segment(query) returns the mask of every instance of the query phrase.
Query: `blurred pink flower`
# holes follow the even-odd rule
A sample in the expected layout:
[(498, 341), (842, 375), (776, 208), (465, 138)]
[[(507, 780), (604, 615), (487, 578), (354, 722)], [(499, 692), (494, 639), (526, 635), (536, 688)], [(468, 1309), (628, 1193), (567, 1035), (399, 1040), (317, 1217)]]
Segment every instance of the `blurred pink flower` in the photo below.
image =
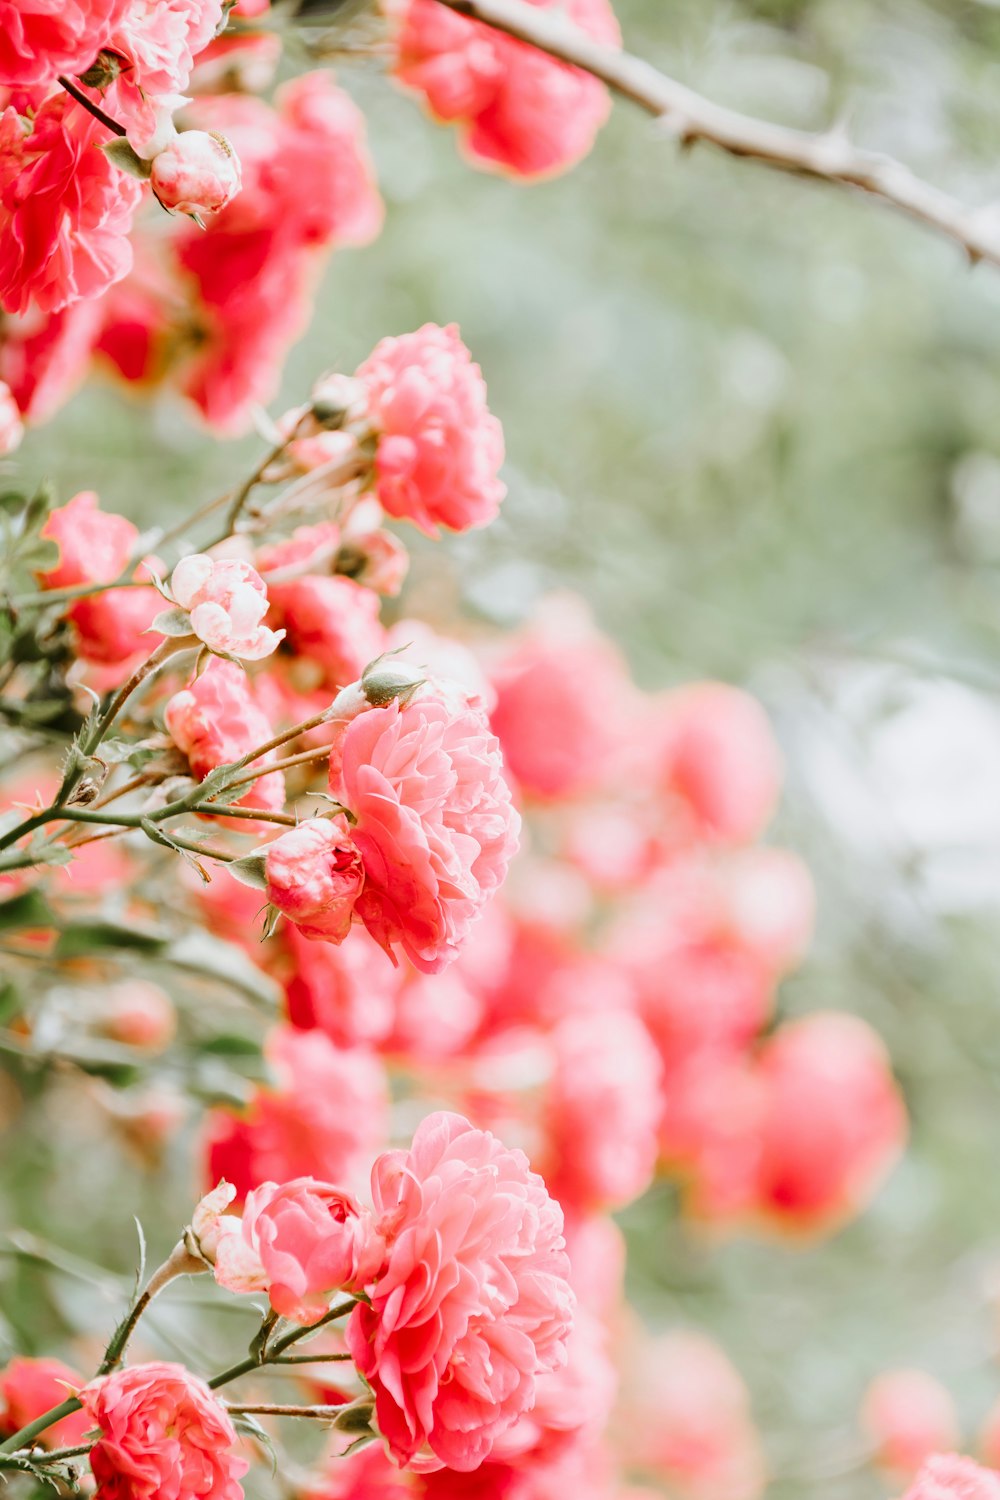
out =
[(687, 1500), (756, 1500), (765, 1487), (764, 1461), (745, 1385), (723, 1350), (704, 1334), (681, 1329), (652, 1339), (645, 1337), (627, 1354), (624, 1396), (625, 1441), (633, 1466), (666, 1484), (670, 1493)]
[(546, 1136), (551, 1157), (542, 1168), (549, 1187), (567, 1211), (620, 1207), (641, 1195), (651, 1183), (658, 1155), (662, 1070), (656, 1048), (642, 1021), (626, 1010), (566, 1016), (547, 1038), (553, 1057), (553, 1075), (546, 1098)]
[[(395, 73), (402, 83), (425, 96), (430, 112), (442, 121), (459, 123), (463, 142), (473, 160), (527, 178), (563, 172), (588, 153), (611, 108), (607, 90), (597, 80), (483, 24), (452, 13), (429, 0), (388, 0), (387, 9), (397, 19)], [(563, 0), (558, 9), (593, 39), (610, 46), (620, 46), (620, 32), (609, 0)], [(542, 8), (555, 7), (555, 0), (530, 0)]]
[(405, 703), (398, 698), (385, 707), (367, 709), (342, 726), (331, 754), (330, 791), (355, 817), (353, 836), (364, 863), (365, 884), (354, 911), (390, 957), (397, 944), (421, 972), (434, 973), (456, 958), (478, 915), (504, 879), (508, 862), (517, 848), (520, 823), (503, 776), (499, 748), (481, 712), (456, 695), (452, 704), (428, 687)]
[(386, 512), (395, 517), (409, 520), (430, 536), (437, 535), (440, 526), (459, 532), (494, 520), (506, 490), (498, 475), (505, 453), (500, 422), (488, 410), (485, 383), (454, 325), (443, 327), (428, 323), (414, 333), (382, 340), (355, 374), (368, 394), (370, 420), (378, 436), (376, 455), (377, 495)]
[(875, 1462), (898, 1477), (911, 1478), (930, 1455), (952, 1450), (960, 1440), (957, 1415), (954, 1403), (946, 1388), (930, 1374), (917, 1369), (885, 1370), (871, 1382), (864, 1396), (861, 1411), (862, 1424), (875, 1446)]
[[(268, 585), (273, 622), (283, 627), (288, 649), (316, 663), (318, 679), (326, 686), (334, 690), (358, 679), (366, 666), (385, 650), (385, 631), (379, 620), (380, 598), (370, 589), (343, 576), (308, 575)], [(273, 547), (268, 554), (280, 551)]]
[(264, 1050), (274, 1076), (274, 1085), (259, 1087), (245, 1113), (218, 1108), (209, 1113), (205, 1140), (206, 1180), (213, 1184), (223, 1178), (235, 1185), (239, 1199), (265, 1182), (285, 1182), (303, 1176), (356, 1188), (361, 1183), (374, 1155), (385, 1144), (388, 1128), (388, 1092), (385, 1070), (377, 1056), (363, 1048), (336, 1047), (324, 1033), (281, 1026), (271, 1032)]
[[(72, 1369), (56, 1359), (14, 1357), (0, 1373), (0, 1436), (7, 1437), (63, 1401), (83, 1384), (82, 1378)], [(53, 1448), (77, 1445), (91, 1424), (86, 1412), (78, 1412), (63, 1419), (45, 1430), (36, 1440), (42, 1447)]]
[(347, 820), (339, 814), (336, 818), (311, 819), (281, 835), (266, 846), (266, 898), (293, 923), (305, 937), (342, 943), (351, 925), (355, 904), (364, 880), (361, 856), (353, 841)]
[(243, 1489), (240, 1480), (250, 1465), (231, 1451), (238, 1439), (230, 1417), (204, 1381), (178, 1364), (153, 1362), (128, 1367), (94, 1380), (81, 1390), (81, 1400), (91, 1423), (101, 1428), (101, 1436), (89, 1453), (99, 1500), (192, 1500), (241, 1500)]
[(949, 1453), (935, 1455), (927, 1459), (902, 1500), (1000, 1500), (1000, 1474), (991, 1469), (983, 1468), (970, 1459)]
[(441, 1113), (423, 1119), (408, 1150), (384, 1153), (373, 1167), (372, 1188), (378, 1227), (387, 1242), (387, 1261), (371, 1293), (371, 1305), (358, 1305), (347, 1327), (348, 1344), (358, 1369), (375, 1391), (377, 1425), (397, 1463), (472, 1471), (488, 1456), (495, 1442), (536, 1400), (538, 1378), (564, 1363), (574, 1304), (562, 1234), (562, 1213), (524, 1157), (457, 1115)]
[(760, 1129), (756, 1192), (758, 1211), (772, 1224), (796, 1232), (829, 1232), (867, 1206), (903, 1149), (907, 1134), (907, 1117), (902, 1097), (893, 1077), (887, 1051), (877, 1034), (863, 1020), (848, 1014), (818, 1012), (782, 1026), (763, 1044), (756, 1069), (764, 1090), (764, 1111)]

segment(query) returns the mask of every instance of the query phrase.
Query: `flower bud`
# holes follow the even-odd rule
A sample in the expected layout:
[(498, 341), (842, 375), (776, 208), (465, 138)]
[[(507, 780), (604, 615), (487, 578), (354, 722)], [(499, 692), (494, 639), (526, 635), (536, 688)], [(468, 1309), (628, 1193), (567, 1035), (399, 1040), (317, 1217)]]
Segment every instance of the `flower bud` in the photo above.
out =
[(361, 686), (368, 703), (374, 707), (384, 707), (395, 699), (404, 697), (409, 698), (425, 681), (423, 674), (411, 664), (381, 656), (367, 666), (361, 676)]
[(236, 1196), (236, 1189), (223, 1178), (196, 1206), (189, 1226), (185, 1235), (185, 1243), (191, 1253), (199, 1255), (208, 1265), (215, 1266), (220, 1241), (226, 1236), (239, 1231), (241, 1222), (239, 1218), (226, 1212)]
[(150, 180), (154, 194), (165, 209), (195, 216), (217, 213), (234, 198), (241, 186), (241, 172), (239, 159), (227, 139), (218, 133), (189, 130), (181, 133), (152, 159)]
[(310, 410), (311, 416), (319, 428), (331, 430), (343, 427), (349, 419), (356, 419), (364, 415), (367, 407), (366, 394), (360, 382), (343, 374), (331, 373), (321, 378), (313, 389)]

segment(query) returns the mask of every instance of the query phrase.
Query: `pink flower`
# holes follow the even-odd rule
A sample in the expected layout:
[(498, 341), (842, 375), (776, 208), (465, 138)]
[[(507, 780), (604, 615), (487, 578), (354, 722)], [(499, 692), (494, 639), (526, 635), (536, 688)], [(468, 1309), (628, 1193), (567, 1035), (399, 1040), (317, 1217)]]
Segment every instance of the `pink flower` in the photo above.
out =
[[(273, 731), (266, 715), (256, 703), (248, 677), (237, 663), (214, 658), (188, 686), (171, 697), (164, 710), (165, 727), (178, 748), (187, 756), (192, 774), (201, 781), (216, 767), (235, 761), (272, 737)], [(279, 770), (260, 777), (239, 796), (236, 805), (279, 812), (285, 804), (284, 774)], [(245, 832), (262, 825), (249, 820), (238, 820)], [(263, 766), (275, 759), (272, 753), (257, 762)]]
[(317, 664), (319, 681), (329, 688), (336, 689), (356, 680), (367, 665), (385, 650), (385, 632), (379, 618), (379, 598), (372, 590), (346, 577), (314, 574), (268, 585), (274, 621), (283, 625), (289, 649)]
[(678, 1331), (645, 1342), (629, 1352), (624, 1365), (629, 1373), (624, 1394), (627, 1417), (626, 1440), (630, 1457), (641, 1468), (665, 1483), (670, 1493), (688, 1500), (755, 1500), (765, 1488), (765, 1474), (759, 1438), (752, 1419), (748, 1393), (742, 1379), (722, 1349), (701, 1333)]
[(179, 134), (152, 159), (150, 181), (154, 195), (166, 210), (208, 216), (220, 211), (239, 191), (241, 180), (239, 160), (226, 138), (218, 133), (188, 130)]
[(128, 272), (133, 259), (128, 234), (141, 194), (140, 184), (114, 167), (99, 146), (107, 137), (103, 126), (61, 92), (41, 103), (30, 125), (10, 106), (0, 117), (0, 304), (7, 312), (22, 313), (32, 304), (44, 312), (55, 312), (80, 299), (95, 297)]
[(724, 684), (707, 682), (691, 685), (653, 699), (636, 732), (645, 747), (644, 754), (673, 829), (673, 842), (701, 841), (736, 845), (748, 843), (758, 836), (773, 815), (780, 792), (783, 771), (782, 758), (766, 714), (758, 702), (745, 692)]
[(348, 96), (336, 88), (328, 71), (297, 77), (275, 93), (276, 110), (258, 99), (234, 95), (199, 100), (190, 114), (200, 129), (223, 132), (240, 158), (243, 184), (240, 194), (210, 222), (204, 234), (193, 227), (175, 241), (178, 265), (198, 290), (196, 313), (202, 332), (202, 349), (184, 374), (184, 389), (211, 424), (235, 431), (248, 426), (254, 404), (268, 401), (273, 395), (288, 346), (307, 324), (312, 291), (325, 252), (341, 244), (362, 244), (375, 236), (383, 214), (365, 141), (364, 118)]
[[(67, 1398), (83, 1383), (81, 1377), (69, 1367), (56, 1359), (16, 1357), (0, 1372), (0, 1436), (9, 1436)], [(45, 1430), (36, 1440), (41, 1446), (53, 1448), (77, 1445), (91, 1424), (86, 1414), (81, 1412), (65, 1418)]]
[(37, 423), (48, 419), (67, 398), (83, 377), (98, 334), (102, 316), (102, 301), (76, 302), (56, 314), (42, 315), (35, 308), (23, 318), (7, 318), (0, 336), (0, 377), (8, 383), (25, 422)]
[[(606, 88), (595, 79), (485, 25), (444, 10), (432, 0), (389, 0), (388, 9), (397, 19), (395, 74), (403, 84), (424, 95), (431, 113), (443, 121), (458, 122), (467, 151), (475, 161), (527, 178), (562, 172), (586, 155), (611, 108)], [(557, 7), (589, 36), (608, 46), (620, 46), (620, 32), (608, 0), (565, 0)], [(542, 8), (555, 8), (555, 0), (530, 0)]]
[(0, 0), (0, 85), (22, 86), (49, 82), (62, 73), (76, 75), (90, 66), (129, 4), (131, 0), (69, 0), (56, 4), (49, 0)]
[(626, 1010), (569, 1015), (556, 1026), (549, 1039), (555, 1065), (546, 1103), (547, 1130), (554, 1161), (545, 1176), (551, 1190), (566, 1210), (620, 1207), (642, 1194), (651, 1183), (658, 1154), (658, 1130), (662, 1107), (660, 1062), (652, 1039), (641, 1021)]
[(362, 888), (364, 878), (360, 853), (354, 845), (346, 818), (338, 816), (332, 819), (312, 819), (280, 836), (267, 846), (266, 859), (267, 900), (290, 919), (306, 937), (341, 942), (346, 936), (352, 921), (355, 902)]
[(101, 1428), (101, 1437), (89, 1452), (99, 1500), (241, 1500), (244, 1491), (239, 1481), (250, 1465), (232, 1452), (238, 1437), (228, 1414), (203, 1381), (178, 1364), (153, 1362), (125, 1368), (94, 1380), (81, 1391), (80, 1398), (91, 1422)]
[(928, 1458), (902, 1500), (1000, 1500), (1000, 1476), (994, 1470), (983, 1468), (970, 1459), (953, 1454), (939, 1454)]
[(283, 955), (275, 959), (271, 969), (283, 984), (289, 1020), (298, 1028), (323, 1030), (338, 1046), (380, 1045), (392, 1031), (398, 990), (402, 984), (405, 970), (387, 965), (381, 951), (360, 928), (352, 939), (337, 946), (305, 939), (296, 927), (289, 924), (279, 931)]
[(99, 1006), (97, 1019), (102, 1033), (127, 1046), (154, 1052), (164, 1049), (174, 1037), (177, 1021), (176, 1010), (170, 997), (158, 984), (133, 976), (108, 987)]
[(535, 1403), (538, 1378), (562, 1365), (574, 1307), (562, 1234), (562, 1214), (521, 1152), (509, 1150), (487, 1132), (476, 1130), (460, 1116), (443, 1113), (430, 1115), (419, 1125), (410, 1150), (384, 1153), (373, 1167), (372, 1188), (378, 1227), (387, 1242), (387, 1261), (371, 1293), (371, 1305), (358, 1305), (347, 1327), (347, 1341), (356, 1364), (375, 1392), (377, 1425), (397, 1463), (471, 1471), (487, 1458), (497, 1438)]
[(0, 379), (0, 457), (4, 457), (15, 451), (22, 441), (24, 430), (20, 412), (10, 387)]
[(147, 0), (130, 0), (111, 37), (108, 49), (119, 61), (119, 71), (106, 99), (114, 115), (128, 125), (130, 141), (142, 155), (163, 113), (171, 113), (183, 101), (178, 98), (186, 90), (195, 57), (212, 40), (224, 16), (223, 0), (160, 0), (152, 7)]
[(456, 695), (452, 703), (428, 688), (404, 703), (398, 698), (385, 707), (367, 709), (342, 726), (331, 755), (330, 792), (354, 815), (353, 838), (364, 864), (365, 884), (354, 908), (357, 916), (390, 957), (397, 944), (421, 972), (435, 973), (456, 957), (475, 920), (504, 879), (509, 860), (516, 850), (520, 823), (503, 776), (499, 748), (481, 712)]
[[(284, 1317), (307, 1326), (317, 1321), (328, 1309), (335, 1291), (361, 1292), (380, 1270), (385, 1252), (384, 1242), (375, 1230), (370, 1213), (362, 1209), (353, 1198), (332, 1185), (306, 1177), (283, 1184), (266, 1183), (248, 1195), (243, 1214), (241, 1236), (226, 1235), (219, 1241), (215, 1271), (217, 1282), (235, 1292), (266, 1290), (273, 1309)], [(259, 1267), (259, 1275), (247, 1272), (252, 1263)]]
[(378, 498), (389, 515), (409, 520), (430, 536), (437, 535), (440, 525), (457, 532), (489, 523), (496, 515), (506, 490), (498, 475), (504, 456), (503, 430), (486, 405), (486, 389), (479, 366), (473, 363), (455, 324), (444, 328), (429, 323), (413, 333), (382, 340), (355, 374), (367, 389), (371, 422), (378, 435), (376, 461)]
[(612, 779), (614, 759), (631, 727), (635, 695), (624, 659), (610, 641), (597, 630), (585, 608), (573, 597), (557, 596), (546, 600), (536, 617), (513, 642), (493, 668), (492, 677), (498, 700), (490, 720), (500, 740), (507, 766), (526, 795), (548, 800), (571, 797), (594, 790)]
[(382, 1147), (387, 1135), (388, 1092), (384, 1067), (375, 1055), (362, 1047), (338, 1048), (319, 1030), (303, 1031), (283, 1026), (270, 1033), (265, 1051), (275, 1079), (273, 1086), (259, 1087), (245, 1114), (219, 1109), (211, 1114), (206, 1144), (206, 1178), (215, 1184), (222, 1177), (235, 1185), (239, 1199), (265, 1182), (285, 1182), (302, 1176), (354, 1186), (360, 1182), (375, 1153)]
[(45, 589), (59, 589), (113, 581), (123, 573), (132, 555), (139, 533), (134, 524), (125, 517), (100, 510), (97, 493), (86, 491), (76, 494), (66, 505), (50, 511), (40, 536), (56, 543), (59, 556), (54, 566), (38, 574), (39, 584)]
[(258, 573), (246, 562), (229, 559), (215, 559), (205, 554), (196, 554), (183, 558), (174, 569), (171, 578), (171, 592), (178, 606), (190, 612), (192, 630), (210, 650), (252, 661), (260, 660), (272, 653), (284, 636), (284, 631), (274, 632), (261, 623), (268, 608), (267, 590)]
[(931, 1454), (952, 1450), (960, 1438), (956, 1412), (951, 1396), (938, 1380), (920, 1369), (900, 1369), (882, 1372), (867, 1388), (862, 1407), (862, 1424), (875, 1445), (877, 1464), (899, 1475), (911, 1477)]
[[(109, 589), (74, 601), (67, 608), (67, 617), (74, 624), (78, 654), (87, 662), (110, 667), (125, 666), (135, 659), (148, 655), (162, 638), (150, 628), (164, 601), (153, 587)], [(126, 674), (112, 674), (114, 686)], [(141, 564), (135, 575), (144, 576), (145, 570)]]
[(871, 1028), (857, 1017), (832, 1012), (815, 1014), (779, 1027), (760, 1051), (758, 1071), (765, 1093), (764, 1115), (760, 1130), (756, 1191), (758, 1209), (771, 1223), (802, 1232), (828, 1232), (865, 1208), (903, 1149), (907, 1132), (906, 1110), (894, 1080), (884, 1045)]

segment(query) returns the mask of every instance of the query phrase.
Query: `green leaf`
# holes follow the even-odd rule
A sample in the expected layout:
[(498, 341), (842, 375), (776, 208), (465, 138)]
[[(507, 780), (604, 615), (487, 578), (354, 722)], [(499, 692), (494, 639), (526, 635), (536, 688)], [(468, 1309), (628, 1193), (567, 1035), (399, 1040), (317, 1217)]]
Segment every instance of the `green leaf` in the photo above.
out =
[(110, 161), (121, 170), (132, 176), (141, 180), (147, 180), (151, 173), (151, 164), (139, 156), (124, 137), (117, 137), (102, 144), (101, 148)]
[(165, 636), (178, 638), (193, 634), (190, 616), (188, 611), (175, 607), (160, 612), (155, 616), (149, 628), (150, 632), (157, 632)]
[(97, 952), (112, 951), (121, 949), (151, 953), (159, 953), (167, 946), (167, 939), (165, 934), (126, 926), (107, 921), (72, 923), (63, 928), (57, 942), (55, 952), (57, 958), (75, 957)]
[(261, 1045), (253, 1039), (236, 1033), (220, 1033), (212, 1036), (197, 1044), (197, 1050), (204, 1054), (223, 1056), (239, 1056), (259, 1058), (262, 1054)]
[(41, 892), (36, 889), (30, 889), (0, 904), (0, 932), (53, 926), (55, 919), (51, 909)]
[(257, 854), (251, 854), (229, 863), (227, 867), (229, 872), (241, 884), (256, 889), (265, 890), (267, 886), (265, 859), (263, 855)]

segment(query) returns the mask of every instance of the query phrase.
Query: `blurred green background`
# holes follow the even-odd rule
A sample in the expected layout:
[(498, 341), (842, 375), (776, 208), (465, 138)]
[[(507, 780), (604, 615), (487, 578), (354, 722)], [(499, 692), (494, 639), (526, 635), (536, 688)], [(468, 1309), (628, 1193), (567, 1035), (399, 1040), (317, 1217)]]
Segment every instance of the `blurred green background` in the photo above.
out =
[[(553, 585), (579, 588), (650, 687), (715, 675), (750, 686), (771, 710), (789, 763), (785, 806), (773, 836), (805, 855), (819, 884), (819, 931), (812, 957), (779, 997), (784, 1014), (830, 1006), (860, 1012), (887, 1038), (912, 1111), (912, 1148), (871, 1212), (831, 1242), (805, 1252), (746, 1242), (704, 1244), (679, 1225), (670, 1193), (660, 1189), (628, 1212), (633, 1296), (656, 1323), (691, 1320), (715, 1331), (749, 1382), (774, 1473), (773, 1500), (863, 1500), (884, 1490), (857, 1461), (856, 1407), (866, 1381), (885, 1365), (918, 1364), (943, 1378), (959, 1400), (968, 1440), (1000, 1388), (1000, 949), (996, 937), (1000, 884), (1000, 270), (968, 267), (957, 249), (864, 199), (696, 149), (683, 155), (640, 113), (620, 103), (591, 158), (563, 180), (526, 189), (466, 168), (449, 132), (435, 128), (363, 58), (343, 62), (339, 78), (364, 107), (389, 216), (374, 247), (338, 256), (325, 277), (313, 326), (288, 363), (279, 410), (301, 398), (322, 368), (353, 368), (380, 336), (431, 321), (460, 323), (507, 431), (509, 501), (494, 528), (445, 544), (466, 611), (508, 625)], [(1000, 8), (967, 0), (899, 4), (844, 0), (617, 0), (627, 44), (685, 81), (736, 107), (816, 130), (840, 118), (860, 144), (889, 151), (987, 213), (1000, 194)], [(226, 484), (259, 445), (219, 443), (168, 400), (150, 409), (95, 383), (24, 445), (23, 470), (54, 478), (64, 499), (83, 486), (142, 523), (161, 525)], [(54, 1241), (127, 1271), (133, 1211), (160, 1248), (187, 1211), (191, 1186), (184, 1141), (151, 1179), (100, 1151), (56, 1160), (88, 1127), (59, 1111), (58, 1094), (0, 1147), (4, 1198)], [(10, 1339), (39, 1346), (74, 1323), (69, 1287), (8, 1259), (4, 1303)], [(418, 559), (410, 602), (425, 603)]]

